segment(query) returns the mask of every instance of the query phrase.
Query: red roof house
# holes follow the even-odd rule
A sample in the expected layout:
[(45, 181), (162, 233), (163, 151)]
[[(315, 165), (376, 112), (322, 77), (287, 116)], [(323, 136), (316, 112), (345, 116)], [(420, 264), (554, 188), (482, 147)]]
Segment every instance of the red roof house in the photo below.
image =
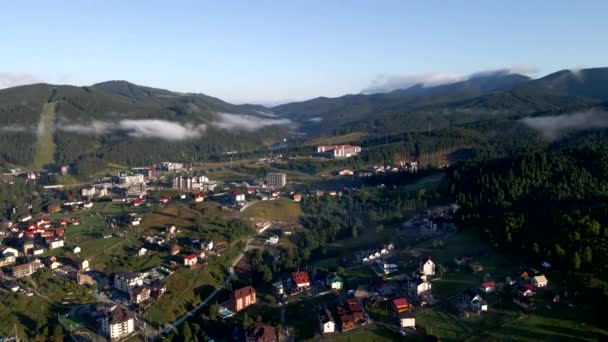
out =
[(392, 301), (392, 303), (395, 309), (398, 313), (401, 313), (406, 311), (409, 310), (410, 306), (410, 304), (407, 299), (402, 297), (403, 298), (397, 298)]
[(169, 202), (170, 201), (170, 197), (168, 196), (161, 196), (159, 200), (160, 202), (164, 204)]
[(487, 282), (486, 282), (481, 285), (481, 289), (485, 291), (487, 293), (495, 291), (496, 286), (497, 286), (495, 282), (491, 281)]
[(196, 264), (197, 262), (197, 255), (195, 254), (190, 254), (185, 256), (184, 257), (184, 265), (187, 266), (192, 266)]
[(298, 288), (303, 288), (310, 287), (310, 281), (309, 276), (307, 272), (302, 272), (298, 271), (292, 273), (292, 278), (294, 282)]

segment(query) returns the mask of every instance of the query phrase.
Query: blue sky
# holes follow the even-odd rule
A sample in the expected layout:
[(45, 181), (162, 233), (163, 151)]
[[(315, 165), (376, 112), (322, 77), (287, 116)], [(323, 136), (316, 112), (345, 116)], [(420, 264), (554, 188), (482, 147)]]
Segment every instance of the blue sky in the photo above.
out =
[(423, 1), (415, 3), (407, 1), (178, 1), (24, 1), (0, 1), (0, 87), (36, 81), (83, 85), (114, 79), (124, 79), (135, 83), (179, 91), (201, 92), (230, 101), (268, 103), (360, 92), (365, 89), (406, 85), (413, 80), (431, 80), (456, 79), (477, 71), (513, 67), (538, 77), (559, 69), (579, 67), (606, 66), (608, 59), (608, 26), (605, 21), (608, 1), (522, 1)]

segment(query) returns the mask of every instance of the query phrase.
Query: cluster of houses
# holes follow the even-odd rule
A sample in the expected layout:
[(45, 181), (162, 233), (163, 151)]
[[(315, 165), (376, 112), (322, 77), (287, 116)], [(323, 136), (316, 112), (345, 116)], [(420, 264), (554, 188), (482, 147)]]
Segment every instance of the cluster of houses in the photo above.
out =
[(335, 159), (344, 158), (349, 158), (358, 155), (362, 150), (360, 146), (352, 145), (320, 145), (316, 147), (316, 151), (317, 155), (326, 157), (337, 158)]
[(331, 334), (337, 332), (337, 328), (339, 328), (341, 332), (346, 332), (356, 328), (366, 325), (368, 322), (367, 316), (361, 303), (355, 298), (348, 298), (335, 304), (336, 321), (332, 312), (325, 303), (319, 306), (318, 318), (320, 330), (322, 334)]
[(145, 273), (131, 272), (119, 272), (114, 275), (113, 287), (117, 290), (129, 296), (129, 303), (134, 304), (142, 308), (144, 308), (152, 304), (154, 300), (158, 299), (161, 295), (165, 293), (166, 289), (162, 281)]

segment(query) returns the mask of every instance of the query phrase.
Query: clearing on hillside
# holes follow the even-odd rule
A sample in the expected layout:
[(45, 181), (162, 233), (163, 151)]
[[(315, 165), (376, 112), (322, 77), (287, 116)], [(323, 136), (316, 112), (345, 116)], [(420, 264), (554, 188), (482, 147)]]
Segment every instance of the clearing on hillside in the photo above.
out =
[(288, 221), (292, 222), (297, 220), (303, 213), (299, 203), (285, 198), (281, 198), (271, 201), (260, 201), (253, 204), (242, 213), (242, 217), (246, 219), (250, 218), (277, 221)]
[(40, 120), (37, 129), (37, 134), (38, 138), (31, 167), (36, 170), (42, 168), (46, 165), (54, 163), (54, 157), (56, 146), (53, 139), (54, 135), (55, 127), (54, 128), (56, 102), (54, 102), (45, 104), (41, 113)]

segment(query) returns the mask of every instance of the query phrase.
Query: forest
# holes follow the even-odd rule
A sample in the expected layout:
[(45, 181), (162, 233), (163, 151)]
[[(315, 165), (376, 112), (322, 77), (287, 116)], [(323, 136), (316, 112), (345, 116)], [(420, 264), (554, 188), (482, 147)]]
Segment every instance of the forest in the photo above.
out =
[(452, 168), (449, 173), (449, 195), (461, 206), (460, 217), (462, 229), (477, 229), (484, 232), (489, 242), (495, 247), (506, 248), (539, 260), (549, 261), (562, 269), (574, 271), (587, 271), (597, 274), (604, 274), (608, 260), (608, 148), (601, 144), (568, 147), (522, 150), (506, 157), (464, 162)]

